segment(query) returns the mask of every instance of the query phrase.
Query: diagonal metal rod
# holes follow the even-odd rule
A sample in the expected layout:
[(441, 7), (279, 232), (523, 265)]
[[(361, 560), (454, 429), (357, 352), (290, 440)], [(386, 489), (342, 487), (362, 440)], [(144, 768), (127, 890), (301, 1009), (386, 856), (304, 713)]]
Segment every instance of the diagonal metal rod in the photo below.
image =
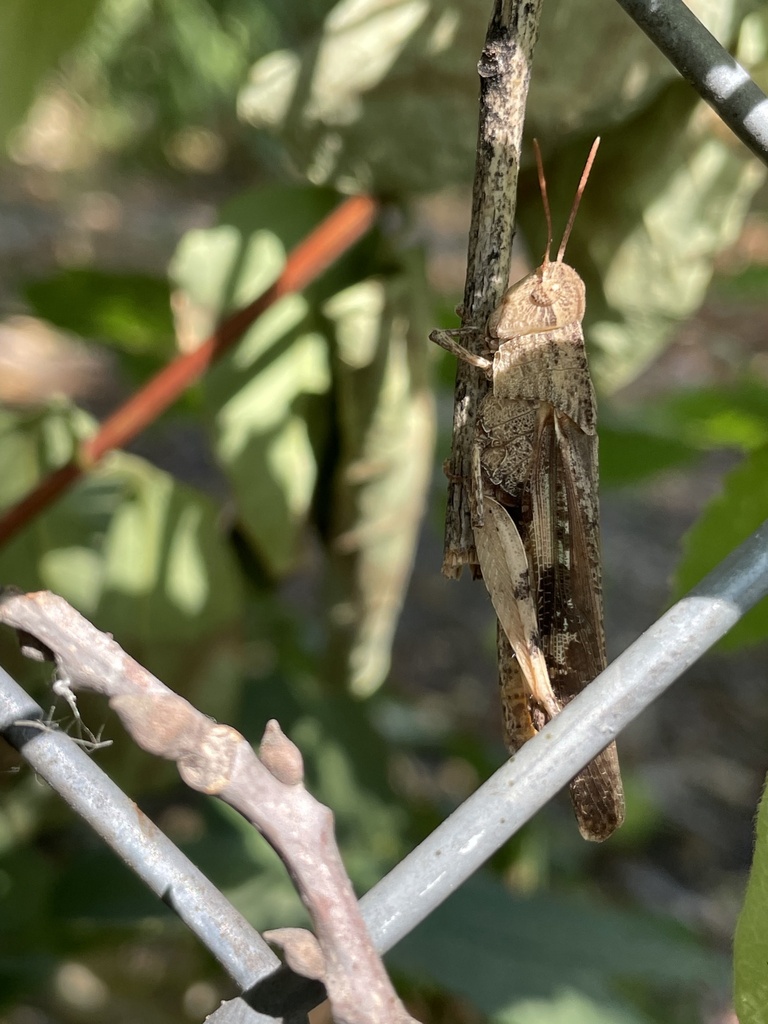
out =
[(681, 0), (617, 0), (620, 5), (683, 76), (741, 140), (763, 163), (768, 164), (768, 99), (748, 73), (723, 47)]
[[(378, 950), (388, 951), (441, 904), (563, 787), (570, 779), (728, 631), (755, 604), (768, 594), (768, 519), (764, 524), (619, 656), (603, 673), (469, 798), (429, 836), (361, 899), (362, 912)], [(209, 1018), (211, 1024), (231, 1024), (227, 1004)]]
[(361, 899), (365, 919), (379, 949), (388, 950), (439, 905), (563, 787), (590, 760), (612, 740), (739, 620), (741, 616), (768, 593), (768, 519), (759, 529), (625, 651), (609, 667), (453, 813), (428, 838)]
[[(378, 949), (385, 952), (411, 931), (471, 875), (590, 760), (737, 622), (745, 612), (768, 593), (768, 521), (623, 653), (600, 676), (361, 900), (364, 916)], [(17, 746), (23, 746), (25, 757), (75, 807), (152, 888), (173, 906), (244, 988), (274, 973), (275, 959), (258, 936), (215, 889), (146, 818), (148, 834), (141, 832), (135, 806), (73, 742), (61, 733), (41, 733), (11, 724), (21, 718), (40, 718), (41, 710), (0, 668), (0, 728)], [(208, 1019), (216, 1024), (254, 1024), (278, 1019), (262, 1015), (239, 999), (224, 1005)], [(309, 982), (293, 984), (296, 1010), (310, 1006), (314, 997)]]
[[(207, 947), (237, 983), (245, 990), (280, 967), (280, 961), (259, 934), (203, 874), (69, 736), (60, 731), (13, 724), (23, 720), (44, 723), (44, 710), (0, 667), (0, 733), (21, 752), (27, 761), (113, 849), (121, 858), (187, 925)], [(247, 1024), (273, 1024), (280, 1018), (251, 1011)], [(290, 1017), (298, 1024), (306, 1017)]]

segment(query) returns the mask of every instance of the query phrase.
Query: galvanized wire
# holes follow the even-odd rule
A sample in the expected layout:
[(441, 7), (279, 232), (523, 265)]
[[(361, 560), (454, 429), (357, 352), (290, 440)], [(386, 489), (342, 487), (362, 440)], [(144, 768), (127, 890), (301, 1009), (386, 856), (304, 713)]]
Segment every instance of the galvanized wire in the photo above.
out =
[[(607, 744), (739, 620), (746, 611), (768, 593), (768, 521), (633, 644), (510, 761), (505, 765), (361, 900), (362, 911), (378, 949), (385, 952), (429, 915)], [(21, 719), (43, 719), (42, 709), (0, 668), (0, 729), (45, 779), (70, 803), (163, 900), (169, 903), (245, 989), (273, 974), (277, 958), (223, 896), (135, 806), (67, 735), (13, 724)], [(224, 1005), (209, 1018), (219, 1024), (234, 1019), (266, 1023), (281, 1019), (259, 1013), (238, 1000)], [(294, 984), (296, 1002), (302, 1006), (312, 1001), (311, 987)]]
[(608, 668), (451, 815), (428, 838), (389, 873), (361, 901), (364, 916), (378, 949), (389, 950), (464, 882), (586, 764), (736, 623), (741, 616), (768, 592), (768, 521), (617, 658)]
[[(361, 899), (361, 910), (378, 949), (384, 953), (412, 930), (469, 877), (564, 786), (593, 756), (613, 739), (737, 622), (746, 611), (768, 594), (768, 521), (617, 658), (598, 678), (451, 815), (434, 832)], [(216, 1024), (231, 1024), (227, 1005), (209, 1019)]]
[[(0, 667), (0, 731), (38, 773), (107, 843), (121, 858), (188, 926), (208, 948), (229, 974), (245, 990), (280, 967), (280, 961), (262, 938), (220, 892), (69, 736), (57, 730), (13, 724), (22, 720), (35, 721), (44, 726), (44, 711), (4, 670)], [(252, 1024), (272, 1024), (280, 1018), (252, 1012)]]
[[(385, 952), (428, 916), (608, 743), (738, 621), (745, 612), (768, 593), (768, 521), (634, 643), (583, 692), (361, 900), (362, 911), (378, 949)], [(39, 773), (183, 919), (245, 990), (272, 976), (278, 959), (225, 898), (141, 812), (71, 739), (62, 733), (15, 725), (20, 719), (43, 720), (43, 710), (0, 668), (0, 729)], [(255, 1011), (240, 998), (221, 1007), (209, 1019), (219, 1024), (235, 1020), (271, 1024), (282, 1018)], [(316, 999), (317, 988), (288, 978), (299, 1011)]]
[(681, 0), (617, 0), (621, 6), (693, 87), (731, 129), (760, 160), (768, 165), (768, 99), (746, 71), (722, 46)]

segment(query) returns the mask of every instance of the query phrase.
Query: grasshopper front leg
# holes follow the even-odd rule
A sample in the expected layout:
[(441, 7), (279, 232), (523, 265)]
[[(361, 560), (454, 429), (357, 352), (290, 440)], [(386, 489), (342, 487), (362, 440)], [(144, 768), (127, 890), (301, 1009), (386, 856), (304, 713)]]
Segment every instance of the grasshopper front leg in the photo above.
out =
[(493, 362), (485, 357), (474, 354), (455, 340), (456, 338), (477, 336), (478, 331), (475, 327), (466, 327), (452, 330), (435, 330), (430, 333), (429, 339), (458, 358), (482, 370), (490, 377), (493, 369)]

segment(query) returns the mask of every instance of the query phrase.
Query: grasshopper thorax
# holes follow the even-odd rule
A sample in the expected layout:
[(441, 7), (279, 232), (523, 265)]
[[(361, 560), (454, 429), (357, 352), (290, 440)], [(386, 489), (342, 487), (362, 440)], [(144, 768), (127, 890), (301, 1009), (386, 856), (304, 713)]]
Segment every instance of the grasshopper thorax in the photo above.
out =
[(573, 268), (562, 262), (545, 260), (536, 271), (511, 286), (504, 295), (500, 304), (488, 320), (487, 331), (490, 338), (502, 343), (519, 336), (550, 331), (582, 320), (585, 312), (585, 289), (582, 280)]

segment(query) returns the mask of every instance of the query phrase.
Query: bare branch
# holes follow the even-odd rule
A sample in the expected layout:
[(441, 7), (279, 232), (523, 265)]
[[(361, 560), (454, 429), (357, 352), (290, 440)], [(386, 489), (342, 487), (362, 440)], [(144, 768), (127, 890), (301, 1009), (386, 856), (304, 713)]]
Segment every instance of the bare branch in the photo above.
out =
[(58, 676), (72, 691), (87, 690), (105, 695), (134, 740), (146, 751), (176, 762), (181, 778), (192, 788), (223, 799), (254, 825), (281, 856), (314, 923), (317, 939), (298, 929), (279, 929), (272, 937), (285, 947), (290, 964), (316, 978), (322, 976), (338, 1024), (412, 1024), (412, 1019), (398, 998), (367, 932), (336, 844), (331, 811), (307, 792), (303, 785), (303, 764), (300, 752), (273, 721), (267, 724), (258, 756), (242, 735), (231, 727), (213, 722), (127, 655), (111, 637), (99, 631), (63, 599), (48, 592), (25, 594), (7, 591), (0, 596), (0, 621), (19, 630), (25, 651), (54, 659)]
[[(478, 67), (480, 78), (480, 112), (472, 214), (467, 257), (467, 273), (461, 315), (463, 326), (478, 329), (467, 345), (479, 356), (485, 323), (500, 301), (508, 283), (524, 118), (534, 47), (537, 39), (542, 0), (523, 3), (518, 0), (496, 0)], [(489, 388), (487, 377), (462, 360), (458, 365), (454, 398), (453, 443), (447, 470), (449, 479), (443, 572), (447, 577), (459, 577), (463, 565), (477, 565), (471, 518), (472, 447), (479, 404)]]

